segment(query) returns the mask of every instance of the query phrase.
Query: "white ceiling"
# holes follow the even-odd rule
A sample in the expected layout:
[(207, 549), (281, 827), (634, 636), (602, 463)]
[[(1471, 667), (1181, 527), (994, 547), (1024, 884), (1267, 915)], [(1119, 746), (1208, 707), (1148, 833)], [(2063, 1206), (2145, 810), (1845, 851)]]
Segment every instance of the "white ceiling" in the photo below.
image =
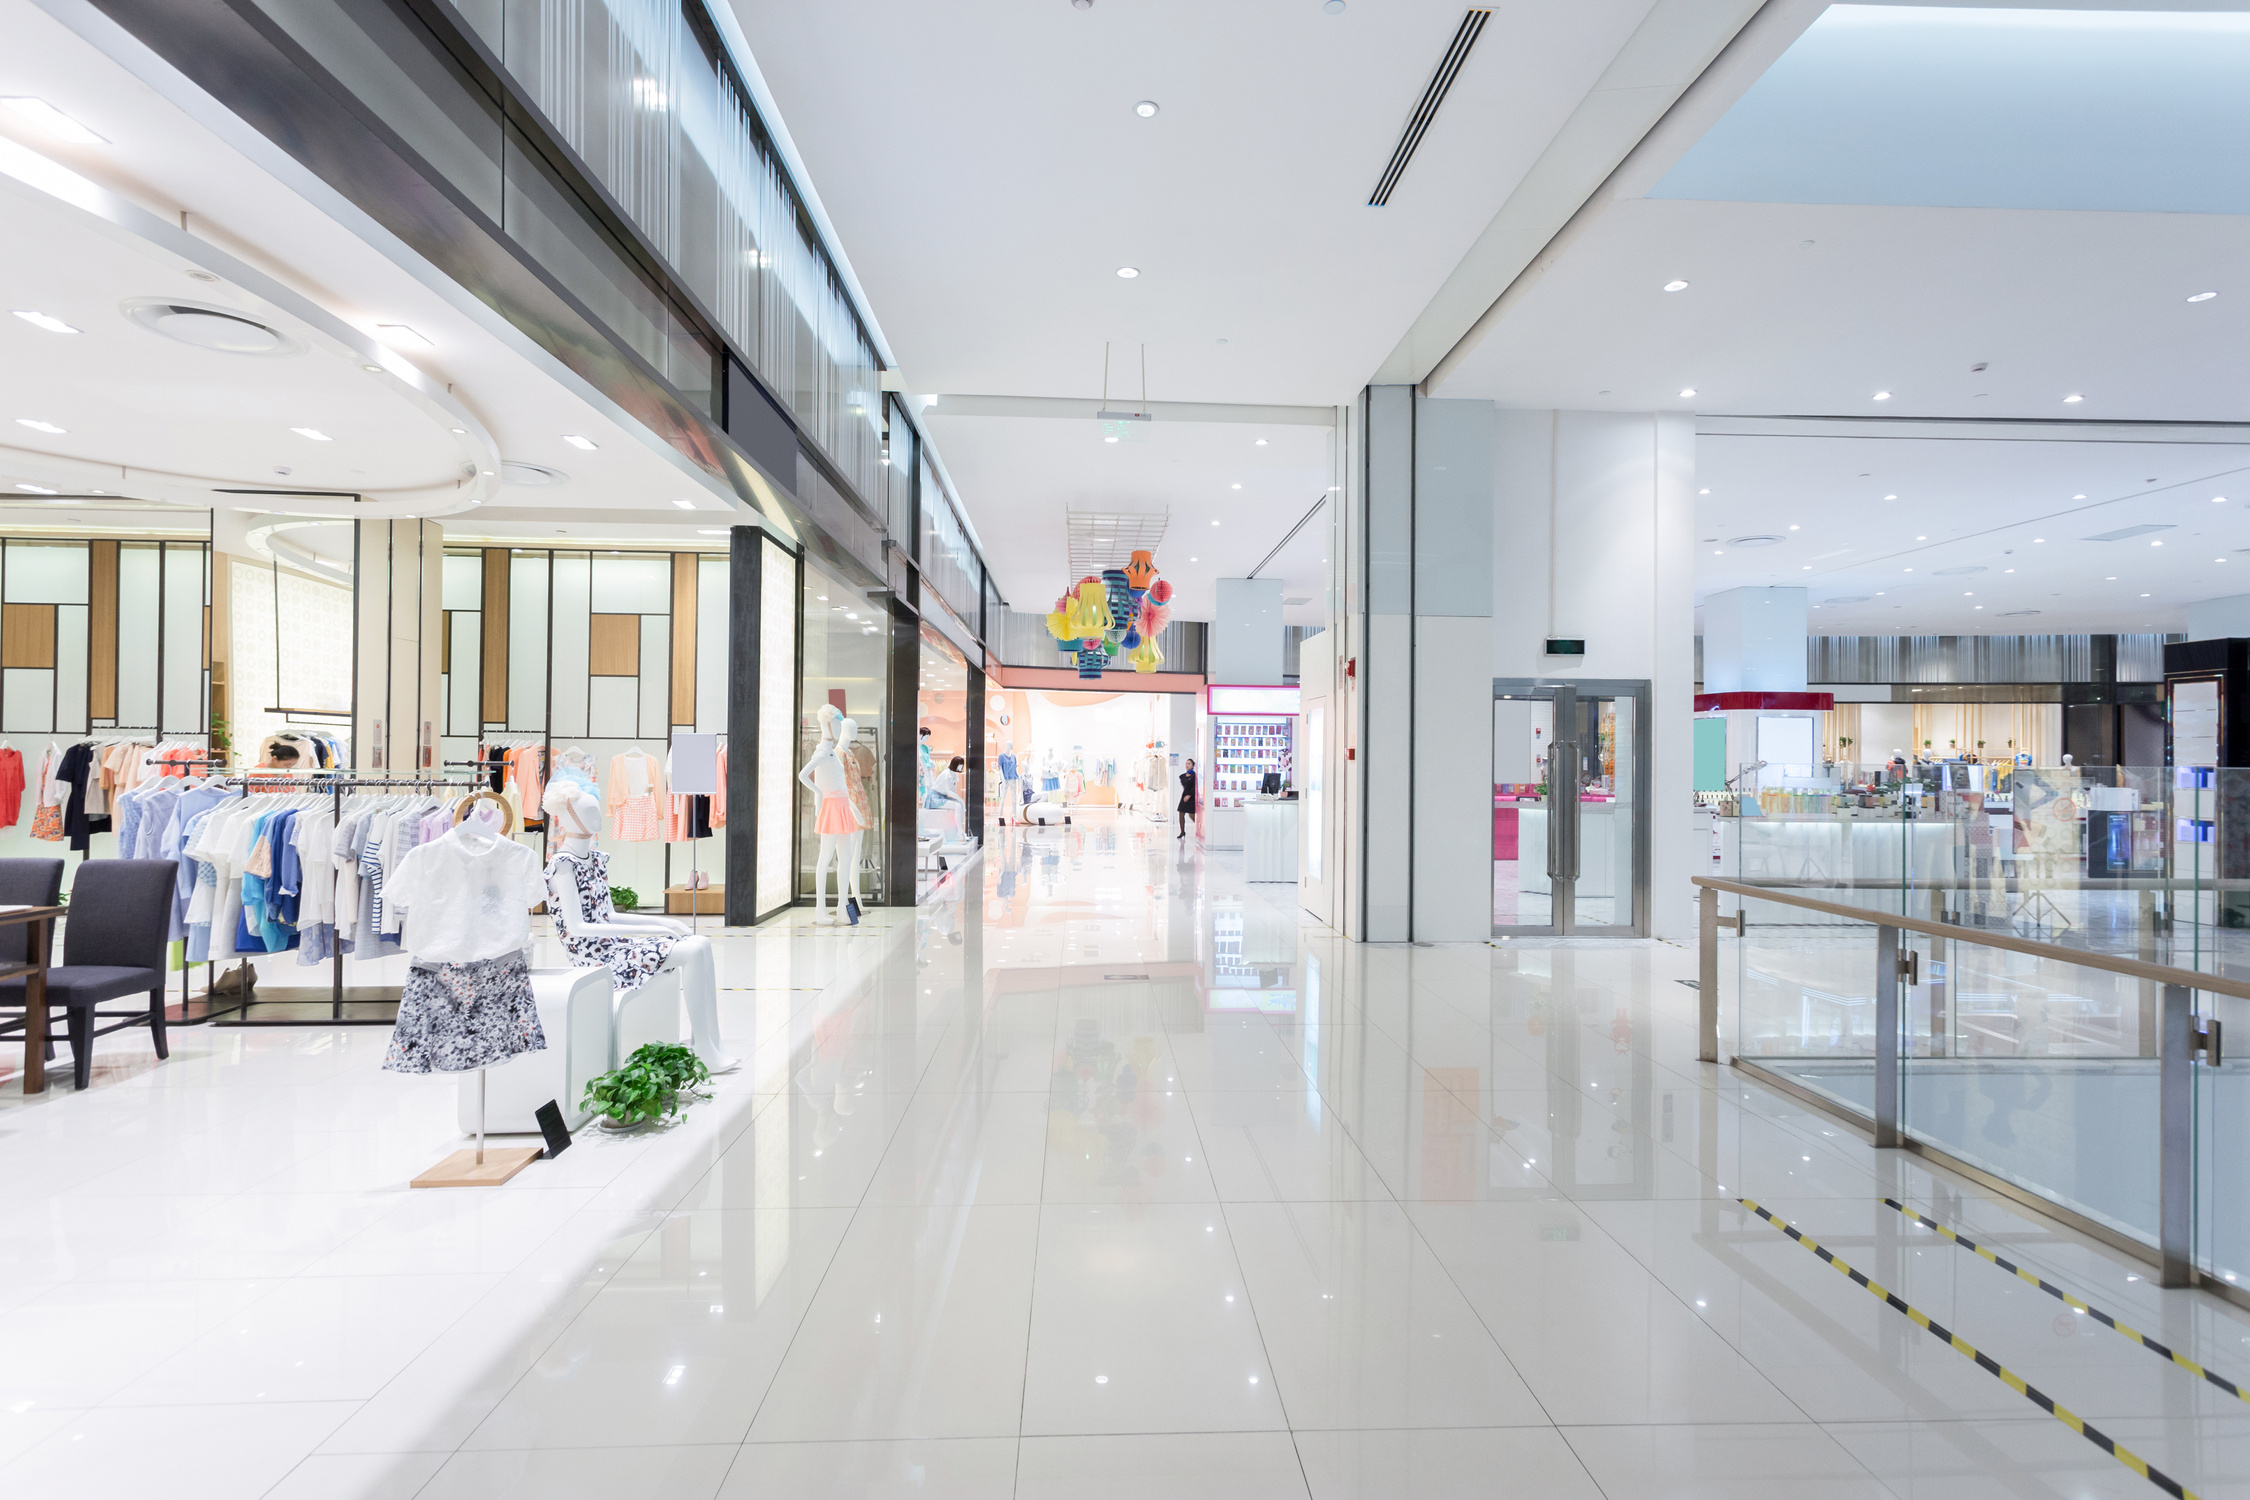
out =
[[(1332, 404), (1349, 399), (1380, 363), (1652, 7), (1651, 0), (1500, 0), (1406, 176), (1384, 209), (1366, 202), (1466, 8), (1459, 0), (1386, 0), (1327, 15), (1316, 0), (1105, 0), (1084, 11), (1058, 0), (962, 0), (939, 7), (909, 0), (734, 0), (744, 32), (913, 391), (1097, 396), (1104, 341), (1117, 345), (1121, 375), (1146, 342), (1152, 399)], [(1144, 98), (1161, 109), (1146, 120), (1132, 110)]]
[[(1001, 417), (945, 417), (942, 403), (924, 416), (952, 474), (989, 514), (1011, 519), (981, 528), (987, 556), (1003, 595), (1017, 611), (1043, 614), (1071, 583), (1064, 526), (1068, 509), (1171, 514), (1171, 525), (1156, 561), (1176, 590), (1175, 613), (1185, 619), (1210, 619), (1215, 609), (1217, 578), (1247, 576), (1327, 490), (1330, 481), (1330, 429), (1297, 425), (1159, 421), (1148, 424), (1144, 440), (1107, 443), (1094, 421)], [(1282, 575), (1280, 558), (1264, 575), (1285, 577), (1285, 596), (1319, 596), (1319, 576)], [(1310, 623), (1292, 610), (1289, 623)]]
[[(1715, 421), (1698, 437), (1698, 519), (1697, 596), (1742, 585), (1806, 586), (1816, 633), (2060, 633), (2183, 629), (2188, 601), (2250, 592), (2250, 433), (2047, 425), (1997, 429), (1928, 423), (1868, 425)], [(2110, 543), (2087, 539), (2138, 524), (2170, 528)], [(1740, 546), (1738, 537), (1777, 535), (1778, 545)]]

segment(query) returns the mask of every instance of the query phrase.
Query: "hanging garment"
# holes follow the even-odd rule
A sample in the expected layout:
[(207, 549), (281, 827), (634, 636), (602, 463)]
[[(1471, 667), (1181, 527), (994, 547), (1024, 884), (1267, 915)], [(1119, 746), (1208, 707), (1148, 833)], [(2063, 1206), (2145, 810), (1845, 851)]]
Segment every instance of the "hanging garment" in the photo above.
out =
[(622, 842), (656, 841), (664, 837), (664, 782), (661, 768), (653, 756), (636, 750), (624, 752), (611, 759), (606, 780), (605, 809), (610, 817), (610, 837)]
[(90, 813), (87, 808), (87, 796), (94, 760), (90, 744), (81, 743), (70, 746), (64, 753), (55, 774), (69, 789), (63, 815), (63, 829), (71, 849), (83, 854), (88, 851), (92, 833), (109, 831), (109, 820), (106, 813)]
[[(659, 970), (678, 938), (661, 932), (627, 937), (602, 934), (572, 933), (567, 913), (558, 909), (553, 912), (557, 934), (576, 967), (608, 966), (613, 972), (619, 999), (640, 987)], [(610, 924), (615, 918), (608, 879), (609, 856), (596, 850), (585, 855), (559, 854), (547, 866), (550, 879), (567, 874), (576, 889), (583, 923)]]
[(403, 1073), (460, 1072), (489, 1066), (527, 1052), (546, 1049), (525, 957), (520, 953), (465, 963), (414, 964), (402, 988), (397, 1022), (382, 1068)]
[(19, 820), (23, 795), (26, 786), (24, 765), (21, 753), (11, 747), (0, 746), (0, 828), (15, 826)]
[(710, 823), (713, 831), (722, 830), (726, 825), (726, 788), (728, 784), (728, 757), (726, 745), (722, 743), (717, 750), (717, 770), (718, 784), (721, 790), (718, 795), (710, 799)]
[(838, 758), (844, 771), (847, 797), (860, 828), (871, 827), (873, 823), (872, 804), (869, 788), (869, 778), (863, 772), (860, 762), (860, 747), (855, 743), (844, 747)]
[(530, 942), (529, 910), (547, 898), (539, 864), (533, 848), (466, 822), (408, 852), (384, 887), (387, 904), (404, 912), (403, 944), (417, 962), (465, 964), (522, 952)]

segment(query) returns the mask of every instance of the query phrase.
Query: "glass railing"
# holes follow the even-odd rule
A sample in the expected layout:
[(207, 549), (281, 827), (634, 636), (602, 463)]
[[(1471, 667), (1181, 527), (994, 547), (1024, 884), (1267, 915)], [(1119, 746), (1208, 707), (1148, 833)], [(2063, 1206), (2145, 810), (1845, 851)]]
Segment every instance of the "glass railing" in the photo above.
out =
[(2047, 1202), (2091, 1230), (2231, 1286), (2250, 1271), (2250, 1064), (2225, 1060), (2226, 1030), (2250, 1049), (2250, 769), (1972, 767), (1957, 763), (1888, 777), (1847, 766), (1776, 778), (1747, 767), (1723, 805), (1718, 876), (1705, 880), (1721, 953), (1705, 953), (1718, 1050), (1836, 1113)]

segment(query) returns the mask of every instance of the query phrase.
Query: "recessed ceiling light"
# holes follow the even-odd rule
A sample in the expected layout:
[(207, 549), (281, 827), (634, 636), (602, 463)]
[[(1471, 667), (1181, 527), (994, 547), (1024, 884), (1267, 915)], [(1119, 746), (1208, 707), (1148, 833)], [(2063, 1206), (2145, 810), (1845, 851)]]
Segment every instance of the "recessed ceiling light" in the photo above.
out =
[(687, 499), (676, 499), (673, 503), (678, 508), (685, 510), (693, 510), (697, 508), (694, 501)]
[(595, 451), (597, 446), (593, 441), (581, 435), (571, 434), (566, 434), (561, 436), (564, 442), (582, 451)]
[(1133, 279), (1138, 277), (1140, 273), (1137, 268), (1130, 266), (1119, 267), (1115, 274), (1121, 279)]
[(27, 483), (19, 483), (14, 486), (17, 490), (44, 495), (53, 495), (59, 492), (54, 489)]
[(36, 310), (15, 310), (13, 315), (46, 331), (65, 334), (73, 334), (81, 331), (60, 319)]
[(1686, 289), (1689, 285), (1688, 281), (1676, 279), (1665, 284), (1663, 289), (1667, 292), (1675, 292)]
[(18, 418), (18, 424), (39, 432), (59, 435), (64, 434), (66, 430), (57, 425), (38, 419)]
[(307, 427), (294, 427), (290, 430), (310, 440), (320, 442), (328, 442), (333, 440), (330, 436), (315, 428)]
[(727, 534), (727, 530), (723, 528), (697, 528), (697, 534), (709, 536), (721, 536)]
[(1140, 118), (1151, 118), (1158, 114), (1160, 106), (1154, 100), (1142, 100), (1135, 104), (1134, 111)]
[(2118, 581), (2115, 575), (2106, 576), (2104, 581)]
[(1191, 556), (1190, 563), (1199, 561), (1199, 559)]
[(1891, 399), (1891, 394), (1888, 390), (1875, 392), (1872, 399), (1878, 401), (1886, 401)]
[(435, 344), (409, 326), (402, 324), (377, 324), (375, 332), (380, 340), (394, 348), (419, 349), (433, 349)]
[(108, 144), (105, 139), (44, 100), (36, 97), (8, 97), (0, 102), (42, 133), (75, 144)]
[(1723, 549), (1718, 549), (1713, 552), (1713, 556), (1723, 555)]
[(2012, 574), (2016, 570), (2012, 568), (2004, 569), (2004, 573), (2008, 573)]
[(2044, 542), (2045, 538), (2034, 538), (2033, 540), (2034, 544), (2039, 544)]
[(1694, 388), (1683, 388), (1679, 394), (1681, 398), (1693, 398), (1697, 393)]
[(382, 366), (375, 364), (363, 364), (363, 370), (370, 373), (382, 373)]
[(2082, 500), (2088, 497), (2084, 494), (2074, 494), (2071, 498), (2075, 500)]
[(2160, 540), (2155, 540), (2150, 543), (2150, 547), (2161, 547), (2164, 543)]
[(1925, 541), (1928, 539), (1926, 535), (1918, 535), (1915, 539), (1918, 541)]
[(1119, 438), (1114, 435), (1108, 435), (1104, 437), (1105, 443), (1115, 443), (1119, 442)]
[(1894, 501), (1899, 497), (1895, 494), (1887, 494), (1882, 498), (1886, 501)]
[(2080, 394), (2071, 394), (2065, 396), (2063, 400), (2065, 404), (2073, 404), (2081, 402), (2084, 397)]
[(2224, 496), (2213, 496), (2210, 503), (2225, 503), (2227, 498)]
[(2186, 300), (2191, 303), (2199, 303), (2213, 299), (2219, 295), (2216, 291), (2204, 291), (2188, 296)]
[(1698, 491), (1698, 495), (1708, 495), (1712, 492), (1707, 488), (1703, 488)]
[(1800, 526), (1792, 524), (1788, 529), (1792, 531), (1800, 530)]
[(454, 427), (450, 429), (453, 434), (458, 435), (466, 435), (466, 429), (458, 427)]
[(1255, 440), (1254, 446), (1264, 446), (1268, 445), (1268, 440), (1262, 438)]
[(2142, 593), (2139, 597), (2146, 598), (2151, 596), (2147, 593)]

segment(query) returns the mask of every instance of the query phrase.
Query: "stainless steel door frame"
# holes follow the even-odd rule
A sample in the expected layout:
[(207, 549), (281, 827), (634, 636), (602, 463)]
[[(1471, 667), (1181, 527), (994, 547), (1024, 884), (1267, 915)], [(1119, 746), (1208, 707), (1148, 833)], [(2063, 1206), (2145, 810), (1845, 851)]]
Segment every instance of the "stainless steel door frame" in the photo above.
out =
[[(1648, 936), (1651, 918), (1652, 735), (1650, 681), (1643, 679), (1494, 679), (1494, 697), (1545, 699), (1553, 704), (1555, 729), (1549, 752), (1548, 871), (1552, 888), (1552, 924), (1546, 929), (1516, 928), (1507, 931), (1523, 935)], [(1579, 698), (1627, 698), (1634, 704), (1632, 868), (1630, 881), (1632, 922), (1585, 928), (1575, 918), (1575, 883), (1579, 871), (1580, 827), (1578, 789), (1585, 762), (1578, 743), (1577, 712)], [(1559, 763), (1567, 765), (1567, 781), (1556, 774)], [(1566, 763), (1562, 757), (1566, 744), (1570, 747)]]

